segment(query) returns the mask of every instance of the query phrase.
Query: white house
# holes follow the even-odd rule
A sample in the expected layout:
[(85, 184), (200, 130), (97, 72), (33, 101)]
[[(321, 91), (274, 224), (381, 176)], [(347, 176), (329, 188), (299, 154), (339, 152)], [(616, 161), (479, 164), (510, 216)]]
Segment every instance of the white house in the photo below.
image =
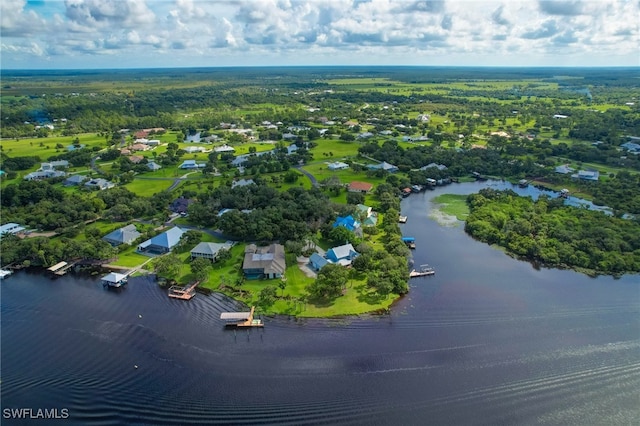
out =
[(198, 163), (194, 160), (186, 160), (178, 167), (181, 169), (194, 169), (203, 168), (207, 165), (205, 164)]
[(341, 162), (334, 162), (328, 164), (328, 169), (333, 171), (338, 170), (348, 169), (349, 167), (349, 165), (345, 163)]

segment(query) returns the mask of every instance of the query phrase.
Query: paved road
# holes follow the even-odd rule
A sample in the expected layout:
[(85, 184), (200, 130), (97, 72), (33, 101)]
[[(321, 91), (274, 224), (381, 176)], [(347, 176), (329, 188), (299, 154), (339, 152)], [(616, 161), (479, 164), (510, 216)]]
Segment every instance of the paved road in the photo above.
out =
[(302, 168), (302, 166), (294, 166), (294, 168), (298, 170), (308, 177), (310, 179), (313, 186), (319, 186), (319, 184), (316, 178), (310, 173)]

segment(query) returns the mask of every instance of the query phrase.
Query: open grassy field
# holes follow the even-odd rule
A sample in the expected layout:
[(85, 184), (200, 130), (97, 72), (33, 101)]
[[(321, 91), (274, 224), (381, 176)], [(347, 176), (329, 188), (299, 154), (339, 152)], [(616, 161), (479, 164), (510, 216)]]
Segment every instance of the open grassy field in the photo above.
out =
[[(98, 146), (102, 148), (106, 148), (106, 143), (104, 138), (93, 133), (81, 134), (74, 136), (53, 136), (45, 138), (2, 139), (0, 142), (1, 151), (12, 157), (25, 156), (35, 156), (40, 157), (41, 161), (47, 161), (47, 158), (67, 152), (67, 146), (72, 145), (76, 137), (79, 139), (81, 145), (86, 145), (86, 147), (91, 147)], [(63, 147), (57, 148), (58, 144)]]
[(167, 190), (172, 184), (174, 180), (158, 179), (140, 179), (138, 178), (127, 184), (124, 187), (135, 194), (143, 196), (148, 197), (154, 194)]

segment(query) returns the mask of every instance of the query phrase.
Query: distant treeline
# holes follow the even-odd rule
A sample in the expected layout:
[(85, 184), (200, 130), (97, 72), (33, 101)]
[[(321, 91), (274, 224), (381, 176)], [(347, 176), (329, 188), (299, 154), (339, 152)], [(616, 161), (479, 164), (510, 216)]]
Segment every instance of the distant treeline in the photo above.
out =
[(511, 190), (499, 191), (487, 188), (468, 197), (470, 212), (465, 225), (465, 230), (476, 239), (503, 247), (511, 254), (550, 266), (560, 266), (585, 269), (600, 274), (618, 275), (629, 272), (640, 272), (640, 226), (632, 221), (608, 216), (603, 213), (580, 208), (564, 206), (562, 200), (542, 197), (535, 201), (528, 197), (521, 197)]

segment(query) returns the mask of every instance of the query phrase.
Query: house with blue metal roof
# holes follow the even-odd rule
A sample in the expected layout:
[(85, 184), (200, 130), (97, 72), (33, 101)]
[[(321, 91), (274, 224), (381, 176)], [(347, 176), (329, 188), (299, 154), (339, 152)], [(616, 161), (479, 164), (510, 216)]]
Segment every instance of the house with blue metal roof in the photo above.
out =
[(318, 271), (328, 264), (329, 263), (331, 263), (326, 259), (317, 253), (313, 253), (309, 258), (309, 264), (312, 268), (313, 270)]
[(142, 243), (138, 247), (138, 251), (145, 253), (162, 254), (170, 252), (173, 247), (179, 243), (181, 237), (186, 231), (178, 227), (174, 227)]
[(339, 226), (342, 226), (351, 231), (356, 231), (359, 227), (360, 229), (360, 222), (355, 219), (352, 215), (348, 215), (350, 216), (344, 216), (346, 217), (339, 216), (333, 224), (333, 228), (335, 228)]
[(334, 263), (340, 264), (344, 266), (349, 266), (352, 260), (360, 254), (355, 251), (351, 243), (329, 249), (326, 255), (327, 259)]

